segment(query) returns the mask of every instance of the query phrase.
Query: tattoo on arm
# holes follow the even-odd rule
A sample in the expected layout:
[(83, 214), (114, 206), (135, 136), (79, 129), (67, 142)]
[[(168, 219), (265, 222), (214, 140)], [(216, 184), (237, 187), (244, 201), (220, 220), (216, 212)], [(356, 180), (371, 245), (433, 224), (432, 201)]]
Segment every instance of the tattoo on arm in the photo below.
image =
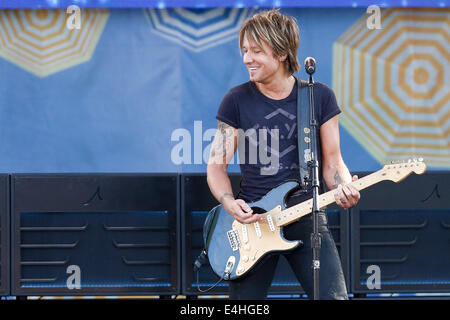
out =
[(222, 147), (222, 154), (225, 158), (226, 156), (226, 138), (227, 136), (226, 129), (228, 125), (222, 122), (219, 122), (218, 127), (220, 131), (221, 137), (222, 138), (220, 142), (218, 147)]
[(232, 138), (233, 132), (232, 127), (225, 123), (218, 121), (218, 128), (217, 139), (215, 139), (214, 146), (212, 146), (211, 155), (213, 157), (219, 156), (224, 159), (225, 159), (230, 151), (233, 151), (233, 136)]
[(220, 198), (219, 202), (222, 203), (223, 203), (224, 200), (226, 196), (234, 198), (234, 195), (230, 193), (224, 193)]
[(337, 170), (334, 176), (334, 182), (335, 182), (333, 186), (335, 188), (337, 188), (339, 184), (343, 184), (344, 182), (342, 178), (340, 176), (338, 171)]
[(221, 143), (222, 147), (222, 153), (225, 158), (227, 154), (227, 149), (228, 151), (231, 147), (231, 140), (230, 138), (232, 134), (232, 130), (230, 130), (230, 126), (228, 124), (221, 122), (220, 121), (218, 125), (221, 135), (222, 139)]

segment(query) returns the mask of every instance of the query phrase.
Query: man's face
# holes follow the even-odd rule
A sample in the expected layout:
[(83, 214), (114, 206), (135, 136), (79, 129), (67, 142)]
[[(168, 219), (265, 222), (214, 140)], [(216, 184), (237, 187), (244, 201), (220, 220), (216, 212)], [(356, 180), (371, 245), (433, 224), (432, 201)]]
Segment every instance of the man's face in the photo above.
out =
[(262, 48), (256, 42), (248, 38), (246, 34), (243, 39), (242, 48), (244, 53), (243, 57), (243, 61), (249, 71), (250, 81), (264, 83), (262, 84), (268, 83), (284, 73), (284, 69), (279, 57), (274, 57), (273, 51), (269, 45), (265, 42), (261, 40)]

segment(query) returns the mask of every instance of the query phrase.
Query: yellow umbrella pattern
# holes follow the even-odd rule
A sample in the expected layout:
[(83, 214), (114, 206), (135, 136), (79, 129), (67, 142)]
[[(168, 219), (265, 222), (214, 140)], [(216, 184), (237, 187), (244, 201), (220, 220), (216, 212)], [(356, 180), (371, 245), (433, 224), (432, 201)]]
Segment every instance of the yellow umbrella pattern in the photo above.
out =
[(381, 11), (382, 29), (368, 29), (366, 22), (368, 16), (364, 15), (333, 44), (333, 87), (343, 112), (340, 120), (345, 129), (377, 160), (382, 163), (422, 156), (430, 167), (450, 168), (450, 10), (446, 8), (392, 8)]
[(0, 10), (0, 56), (14, 64), (40, 77), (44, 77), (73, 66), (88, 61), (91, 57), (109, 16), (109, 11), (105, 9), (82, 9), (81, 14), (81, 23), (79, 29), (70, 29), (66, 22), (70, 15), (64, 10), (52, 9), (41, 9), (33, 10), (27, 9), (25, 10)]

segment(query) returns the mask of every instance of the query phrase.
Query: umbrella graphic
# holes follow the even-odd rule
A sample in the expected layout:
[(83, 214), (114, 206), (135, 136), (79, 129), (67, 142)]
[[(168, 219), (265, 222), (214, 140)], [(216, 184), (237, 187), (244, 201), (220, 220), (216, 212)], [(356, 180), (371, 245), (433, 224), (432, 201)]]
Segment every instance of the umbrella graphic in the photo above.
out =
[(27, 10), (0, 10), (0, 56), (14, 64), (40, 77), (46, 76), (89, 60), (92, 55), (109, 15), (109, 11), (102, 9), (87, 9), (81, 11), (81, 29), (69, 29), (66, 24), (68, 16), (64, 10), (49, 10), (45, 9)]
[(201, 51), (208, 48), (225, 42), (237, 37), (240, 27), (244, 20), (253, 14), (256, 9), (248, 8), (223, 8), (201, 9), (176, 8), (174, 9), (143, 9), (152, 31), (193, 51)]
[(341, 122), (346, 129), (371, 155), (381, 163), (396, 160), (408, 159), (414, 156), (423, 157), (431, 167), (450, 168), (450, 12), (448, 8), (393, 8), (382, 11), (382, 29), (368, 30), (366, 23), (367, 16), (363, 16), (333, 44), (333, 87), (343, 112)]

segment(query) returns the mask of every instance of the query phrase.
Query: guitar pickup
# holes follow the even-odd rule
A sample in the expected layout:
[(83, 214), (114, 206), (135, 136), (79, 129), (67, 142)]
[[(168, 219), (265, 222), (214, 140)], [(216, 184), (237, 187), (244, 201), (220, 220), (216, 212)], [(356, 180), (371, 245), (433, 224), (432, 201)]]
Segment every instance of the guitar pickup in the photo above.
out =
[(247, 244), (249, 240), (248, 237), (247, 225), (245, 224), (243, 224), (242, 227), (242, 233), (243, 241), (246, 245)]
[(255, 222), (254, 225), (255, 231), (258, 238), (261, 238), (262, 237), (262, 233), (260, 227), (259, 222)]
[(274, 222), (273, 221), (272, 216), (268, 214), (266, 217), (270, 230), (270, 231), (274, 232), (275, 230)]
[(227, 232), (228, 239), (231, 247), (233, 251), (237, 251), (240, 248), (241, 244), (238, 231), (233, 229)]

